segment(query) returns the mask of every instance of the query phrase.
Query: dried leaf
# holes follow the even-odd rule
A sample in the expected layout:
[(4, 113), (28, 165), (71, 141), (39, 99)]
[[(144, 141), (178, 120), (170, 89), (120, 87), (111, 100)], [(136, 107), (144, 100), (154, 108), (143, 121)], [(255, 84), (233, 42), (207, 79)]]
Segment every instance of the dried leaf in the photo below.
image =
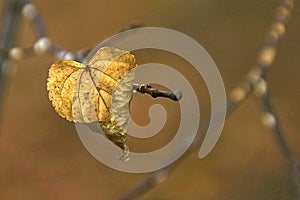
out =
[(88, 65), (84, 65), (78, 62), (69, 60), (57, 61), (50, 66), (47, 82), (47, 89), (49, 94), (49, 98), (56, 112), (62, 117), (70, 121), (76, 122), (85, 123), (91, 126), (98, 122), (106, 137), (123, 150), (128, 151), (128, 147), (126, 144), (127, 136), (126, 132), (129, 115), (129, 105), (132, 95), (132, 87), (134, 79), (135, 57), (127, 51), (121, 50), (111, 47), (102, 47), (91, 59)]

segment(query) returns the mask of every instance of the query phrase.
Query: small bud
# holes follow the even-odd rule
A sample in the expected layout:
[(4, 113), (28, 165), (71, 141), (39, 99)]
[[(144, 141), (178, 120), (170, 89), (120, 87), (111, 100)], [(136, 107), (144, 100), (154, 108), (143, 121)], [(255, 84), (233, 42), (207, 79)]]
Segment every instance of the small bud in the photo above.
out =
[(19, 47), (15, 47), (11, 49), (10, 49), (8, 54), (11, 59), (15, 60), (19, 60), (24, 57), (24, 51)]
[(67, 52), (64, 56), (64, 60), (74, 60), (75, 57), (73, 53), (69, 52)]
[(36, 17), (37, 13), (36, 9), (34, 5), (30, 3), (26, 4), (25, 4), (22, 9), (22, 14), (26, 19), (31, 20)]
[(258, 60), (259, 64), (266, 66), (268, 66), (272, 64), (275, 58), (276, 52), (276, 50), (275, 49), (270, 47), (265, 47), (267, 48), (264, 48), (261, 52)]
[(75, 57), (73, 53), (71, 52), (66, 51), (62, 50), (58, 51), (56, 54), (56, 58), (60, 60), (74, 60)]
[(74, 60), (75, 56), (73, 53), (68, 51), (61, 50), (59, 51), (55, 54), (55, 55), (57, 59), (62, 60)]
[(276, 13), (277, 18), (282, 21), (286, 21), (285, 22), (290, 19), (291, 15), (291, 13), (288, 7), (288, 4), (287, 6), (283, 5), (279, 7), (278, 6)]
[(59, 60), (64, 60), (64, 58), (63, 58), (66, 52), (67, 51), (61, 50), (59, 50), (59, 51), (55, 53), (55, 57)]
[(279, 37), (281, 37), (285, 34), (286, 30), (285, 25), (283, 23), (280, 22), (274, 23), (271, 28), (273, 32), (274, 31), (277, 33)]
[(44, 38), (41, 38), (35, 42), (34, 47), (34, 52), (38, 54), (41, 54), (45, 52), (50, 48), (51, 44), (50, 40), (46, 37), (42, 37)]
[(241, 101), (245, 98), (246, 94), (246, 92), (243, 88), (239, 87), (238, 87), (234, 89), (230, 92), (230, 98), (233, 100), (237, 102)]
[(247, 79), (251, 82), (252, 85), (256, 84), (261, 78), (262, 72), (259, 68), (255, 68), (251, 70), (250, 71), (247, 75)]
[(276, 120), (273, 114), (272, 114), (268, 112), (264, 113), (263, 113), (261, 117), (263, 124), (267, 127), (271, 128), (275, 126), (276, 124)]
[(260, 79), (258, 83), (257, 81), (257, 84), (254, 85), (254, 95), (257, 95), (255, 96), (260, 97), (266, 94), (268, 88), (267, 85), (266, 81), (264, 79)]

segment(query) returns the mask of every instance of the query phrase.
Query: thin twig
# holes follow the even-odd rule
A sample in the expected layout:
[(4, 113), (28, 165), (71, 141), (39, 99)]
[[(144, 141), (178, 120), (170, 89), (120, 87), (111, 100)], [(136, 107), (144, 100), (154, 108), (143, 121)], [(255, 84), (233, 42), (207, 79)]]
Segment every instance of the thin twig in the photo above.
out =
[(275, 112), (273, 106), (271, 98), (270, 93), (267, 89), (265, 93), (265, 94), (260, 97), (261, 101), (263, 105), (264, 112), (263, 116), (263, 120), (266, 126), (268, 126), (271, 130), (273, 134), (273, 136), (277, 144), (278, 148), (286, 160), (288, 167), (290, 179), (292, 183), (293, 188), (293, 192), (296, 199), (300, 199), (300, 192), (298, 168), (298, 164), (296, 159), (288, 142), (286, 139), (283, 129), (281, 127)]
[[(293, 188), (293, 193), (296, 199), (300, 200), (300, 188), (298, 168), (298, 164), (294, 154), (285, 136), (286, 135), (281, 127), (276, 113), (274, 110), (270, 93), (265, 80), (268, 73), (269, 67), (273, 62), (276, 56), (270, 56), (270, 54), (265, 54), (264, 56), (260, 56), (260, 59), (258, 64), (260, 71), (256, 71), (260, 74), (258, 79), (254, 82), (254, 94), (259, 97), (263, 106), (264, 113), (263, 116), (263, 121), (271, 130), (273, 136), (276, 142), (278, 148), (282, 155), (286, 160), (290, 178)], [(265, 47), (270, 53), (274, 52), (276, 54), (278, 48), (279, 38), (280, 40), (286, 31), (286, 26), (287, 22), (291, 15), (291, 11), (293, 7), (293, 1), (282, 1), (280, 6), (277, 11), (271, 31), (268, 34), (266, 38)]]
[(17, 25), (18, 25), (18, 14), (23, 2), (22, 0), (6, 0), (2, 9), (3, 13), (2, 17), (1, 26), (0, 47), (1, 54), (0, 55), (0, 119), (1, 121), (2, 109), (2, 105), (4, 100), (6, 83), (8, 68), (7, 59), (8, 61), (8, 51), (12, 46), (15, 38)]

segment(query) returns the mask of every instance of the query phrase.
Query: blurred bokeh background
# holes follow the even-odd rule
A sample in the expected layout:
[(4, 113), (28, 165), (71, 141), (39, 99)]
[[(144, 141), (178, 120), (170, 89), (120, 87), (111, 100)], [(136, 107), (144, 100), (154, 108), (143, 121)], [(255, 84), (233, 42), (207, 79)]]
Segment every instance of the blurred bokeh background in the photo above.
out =
[[(71, 199), (75, 200), (90, 199), (116, 199), (139, 184), (149, 174), (130, 174), (117, 171), (105, 166), (92, 157), (81, 143), (73, 124), (59, 117), (54, 111), (48, 99), (45, 85), (49, 66), (56, 59), (48, 54), (38, 56), (29, 56), (17, 62), (11, 62), (11, 71), (5, 95), (0, 132), (0, 199)], [(144, 26), (153, 26), (169, 28), (179, 31), (195, 39), (207, 50), (217, 65), (223, 78), (227, 92), (238, 84), (255, 62), (266, 33), (271, 24), (273, 16), (278, 0), (201, 1), (193, 0), (188, 1), (178, 0), (133, 0), (129, 1), (89, 0), (82, 1), (76, 0), (34, 0), (35, 4), (43, 18), (51, 41), (63, 48), (74, 51), (94, 45), (125, 28), (132, 22), (142, 22)], [(141, 198), (142, 200), (197, 199), (292, 199), (292, 188), (288, 175), (286, 162), (277, 148), (270, 131), (262, 125), (260, 118), (261, 112), (260, 102), (254, 97), (250, 97), (227, 119), (220, 139), (216, 146), (208, 156), (201, 160), (197, 156), (199, 148), (177, 167), (165, 181)], [(300, 162), (300, 126), (299, 122), (300, 106), (300, 67), (300, 40), (299, 5), (296, 5), (294, 15), (288, 26), (288, 31), (280, 46), (279, 54), (267, 78), (276, 110), (283, 128), (297, 158)], [(131, 107), (132, 115), (139, 125), (149, 124), (148, 109), (152, 103), (160, 103), (166, 107), (169, 117), (166, 125), (159, 135), (144, 141), (130, 138), (129, 143), (133, 151), (147, 151), (161, 147), (169, 141), (175, 133), (179, 123), (178, 104), (165, 100), (153, 99), (143, 95), (134, 95)], [(182, 72), (193, 85), (198, 95), (201, 112), (201, 125), (210, 113), (210, 103), (205, 83), (185, 61), (173, 55), (162, 52), (148, 50), (136, 53), (138, 63), (156, 62), (167, 64)], [(26, 46), (35, 42), (35, 34), (30, 23), (23, 19), (18, 29), (17, 46)]]

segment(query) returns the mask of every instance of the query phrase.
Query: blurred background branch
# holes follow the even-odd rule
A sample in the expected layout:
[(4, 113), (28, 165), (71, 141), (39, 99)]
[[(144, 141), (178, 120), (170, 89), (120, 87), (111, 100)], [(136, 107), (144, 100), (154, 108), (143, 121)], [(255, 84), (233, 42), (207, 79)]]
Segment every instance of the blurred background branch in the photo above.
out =
[(6, 0), (4, 3), (2, 10), (1, 25), (0, 46), (0, 53), (1, 51), (0, 58), (0, 120), (1, 122), (2, 112), (2, 106), (4, 97), (6, 82), (7, 77), (6, 77), (8, 69), (8, 52), (11, 48), (14, 42), (17, 27), (18, 23), (18, 19), (20, 11), (21, 10), (23, 1), (19, 0)]

